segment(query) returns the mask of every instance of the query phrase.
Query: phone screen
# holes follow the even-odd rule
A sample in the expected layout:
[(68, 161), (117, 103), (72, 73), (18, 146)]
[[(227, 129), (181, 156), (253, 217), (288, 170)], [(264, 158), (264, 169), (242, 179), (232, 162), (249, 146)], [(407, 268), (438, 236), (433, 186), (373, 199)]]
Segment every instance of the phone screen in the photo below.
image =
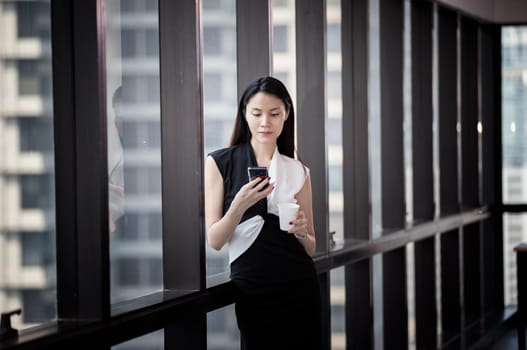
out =
[[(248, 167), (248, 177), (249, 181), (253, 180), (255, 178), (260, 176), (264, 178), (267, 177), (268, 177), (268, 171), (266, 167), (265, 167), (252, 166)], [(263, 188), (267, 188), (268, 184), (267, 185)]]

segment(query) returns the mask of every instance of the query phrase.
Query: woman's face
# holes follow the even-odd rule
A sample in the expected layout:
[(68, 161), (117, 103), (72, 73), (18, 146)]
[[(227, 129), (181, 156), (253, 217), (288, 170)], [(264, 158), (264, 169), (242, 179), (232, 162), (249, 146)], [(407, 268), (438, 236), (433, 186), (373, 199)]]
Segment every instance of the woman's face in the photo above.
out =
[(250, 98), (246, 107), (245, 117), (246, 119), (252, 136), (250, 141), (255, 141), (264, 144), (275, 144), (282, 131), (284, 123), (288, 116), (288, 112), (282, 100), (274, 95), (262, 92), (258, 92)]

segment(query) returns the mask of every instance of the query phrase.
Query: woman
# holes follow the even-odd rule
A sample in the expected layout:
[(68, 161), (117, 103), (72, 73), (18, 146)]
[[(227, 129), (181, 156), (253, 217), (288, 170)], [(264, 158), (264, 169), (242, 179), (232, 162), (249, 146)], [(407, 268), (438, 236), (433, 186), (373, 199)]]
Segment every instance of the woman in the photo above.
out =
[[(299, 161), (294, 159), (294, 111), (291, 98), (285, 86), (277, 79), (270, 77), (261, 77), (250, 84), (242, 95), (231, 140), (231, 146), (211, 153), (205, 162), (205, 210), (208, 244), (217, 251), (228, 243), (232, 280), (239, 292), (235, 307), (238, 324), (246, 349), (320, 349), (321, 339), (320, 289), (311, 256), (315, 251), (315, 238), (313, 221), (311, 183), (308, 169)], [(291, 221), (292, 228), (287, 231), (280, 231), (277, 205), (281, 202), (296, 202), (300, 207), (296, 220)], [(250, 180), (247, 174), (248, 166), (262, 166), (268, 168), (269, 177)]]

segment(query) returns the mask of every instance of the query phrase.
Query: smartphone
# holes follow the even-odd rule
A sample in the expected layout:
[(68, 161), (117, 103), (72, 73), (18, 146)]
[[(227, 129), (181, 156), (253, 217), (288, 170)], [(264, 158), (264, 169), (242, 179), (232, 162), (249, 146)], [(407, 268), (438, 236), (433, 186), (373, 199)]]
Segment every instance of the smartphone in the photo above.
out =
[[(253, 180), (254, 178), (259, 177), (265, 178), (268, 177), (268, 171), (266, 167), (253, 166), (249, 166), (247, 169), (248, 173), (248, 177), (249, 181)], [(264, 189), (268, 187), (270, 185), (268, 184), (264, 186)]]

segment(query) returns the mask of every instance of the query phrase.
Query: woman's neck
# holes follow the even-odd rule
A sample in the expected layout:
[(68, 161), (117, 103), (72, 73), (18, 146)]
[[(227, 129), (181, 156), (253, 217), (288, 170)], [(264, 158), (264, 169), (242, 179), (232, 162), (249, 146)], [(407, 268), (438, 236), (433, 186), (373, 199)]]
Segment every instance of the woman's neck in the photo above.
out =
[(255, 155), (256, 161), (259, 166), (269, 166), (274, 153), (276, 147), (276, 143), (272, 144), (262, 144), (251, 140), (251, 145), (253, 149)]

